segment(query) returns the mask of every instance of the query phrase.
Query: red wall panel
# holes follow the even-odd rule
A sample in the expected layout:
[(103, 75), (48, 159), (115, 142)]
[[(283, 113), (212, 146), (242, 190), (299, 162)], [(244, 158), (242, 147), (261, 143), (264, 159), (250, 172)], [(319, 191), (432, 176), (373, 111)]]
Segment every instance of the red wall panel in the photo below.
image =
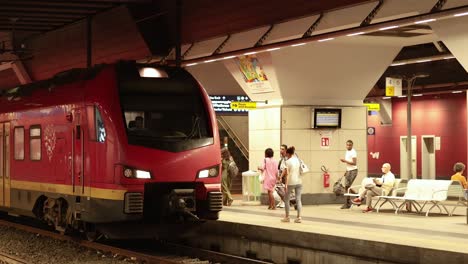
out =
[[(436, 168), (436, 177), (441, 178), (447, 178), (453, 174), (452, 167), (455, 162), (460, 161), (467, 164), (467, 142), (466, 121), (467, 117), (466, 108), (466, 94), (456, 94), (429, 95), (421, 97), (414, 97), (412, 100), (412, 135), (417, 137), (417, 175), (421, 177), (421, 141), (423, 135), (433, 135), (440, 138), (440, 150), (435, 150)], [(368, 127), (375, 127), (376, 133), (368, 136), (368, 152), (379, 152), (379, 159), (375, 159), (369, 156), (368, 168), (369, 174), (381, 174), (381, 164), (388, 161), (392, 166), (392, 171), (396, 174), (400, 174), (400, 136), (407, 136), (407, 100), (395, 98), (392, 103), (392, 110), (393, 124), (385, 126), (381, 125), (378, 115), (368, 116)]]

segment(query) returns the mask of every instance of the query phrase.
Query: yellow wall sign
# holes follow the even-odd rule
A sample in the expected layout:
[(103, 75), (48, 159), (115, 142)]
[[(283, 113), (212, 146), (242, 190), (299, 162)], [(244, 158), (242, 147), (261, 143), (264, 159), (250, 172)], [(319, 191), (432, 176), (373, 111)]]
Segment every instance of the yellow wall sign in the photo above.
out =
[(232, 102), (231, 103), (231, 109), (256, 109), (257, 107), (256, 102), (238, 102), (234, 101)]
[(380, 111), (380, 104), (378, 103), (364, 103), (365, 107), (366, 105), (368, 109), (368, 111)]

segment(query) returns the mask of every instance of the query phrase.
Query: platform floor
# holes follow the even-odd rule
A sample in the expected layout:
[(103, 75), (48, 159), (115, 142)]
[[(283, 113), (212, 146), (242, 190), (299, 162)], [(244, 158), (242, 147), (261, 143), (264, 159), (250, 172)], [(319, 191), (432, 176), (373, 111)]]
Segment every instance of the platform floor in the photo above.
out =
[[(466, 208), (458, 206), (453, 217), (446, 214), (439, 214), (437, 208), (427, 217), (422, 214), (403, 212), (395, 215), (390, 205), (384, 205), (381, 212), (362, 213), (363, 205), (359, 207), (355, 206), (350, 209), (340, 209), (340, 205), (313, 205), (303, 206), (302, 223), (293, 223), (297, 211), (291, 210), (291, 223), (284, 223), (279, 220), (285, 215), (284, 209), (268, 210), (266, 205), (243, 205), (241, 200), (235, 200), (232, 206), (223, 208), (219, 220), (228, 222), (249, 224), (258, 226), (271, 227), (291, 230), (352, 238), (433, 249), (452, 252), (468, 253), (468, 226), (466, 222)], [(451, 210), (451, 206), (447, 208)]]

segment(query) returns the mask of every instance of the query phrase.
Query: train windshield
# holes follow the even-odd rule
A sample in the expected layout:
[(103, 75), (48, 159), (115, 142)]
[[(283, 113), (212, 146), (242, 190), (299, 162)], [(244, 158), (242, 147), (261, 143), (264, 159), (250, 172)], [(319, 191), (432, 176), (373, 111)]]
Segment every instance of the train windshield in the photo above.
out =
[(128, 67), (121, 67), (119, 73), (119, 90), (121, 106), (123, 111), (129, 144), (137, 145), (176, 152), (203, 146), (213, 143), (213, 134), (206, 104), (203, 99), (202, 93), (198, 84), (192, 76), (182, 69), (168, 68), (160, 71), (165, 74), (157, 78), (146, 78)]

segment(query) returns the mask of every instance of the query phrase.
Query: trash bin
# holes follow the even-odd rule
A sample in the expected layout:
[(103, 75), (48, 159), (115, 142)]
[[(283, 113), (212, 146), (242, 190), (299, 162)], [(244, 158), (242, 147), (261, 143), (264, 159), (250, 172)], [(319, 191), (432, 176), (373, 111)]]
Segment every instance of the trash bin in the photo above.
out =
[(243, 202), (247, 203), (251, 202), (256, 203), (260, 203), (261, 185), (260, 187), (259, 177), (260, 173), (256, 171), (252, 171), (251, 170), (243, 172), (242, 173), (242, 190)]

